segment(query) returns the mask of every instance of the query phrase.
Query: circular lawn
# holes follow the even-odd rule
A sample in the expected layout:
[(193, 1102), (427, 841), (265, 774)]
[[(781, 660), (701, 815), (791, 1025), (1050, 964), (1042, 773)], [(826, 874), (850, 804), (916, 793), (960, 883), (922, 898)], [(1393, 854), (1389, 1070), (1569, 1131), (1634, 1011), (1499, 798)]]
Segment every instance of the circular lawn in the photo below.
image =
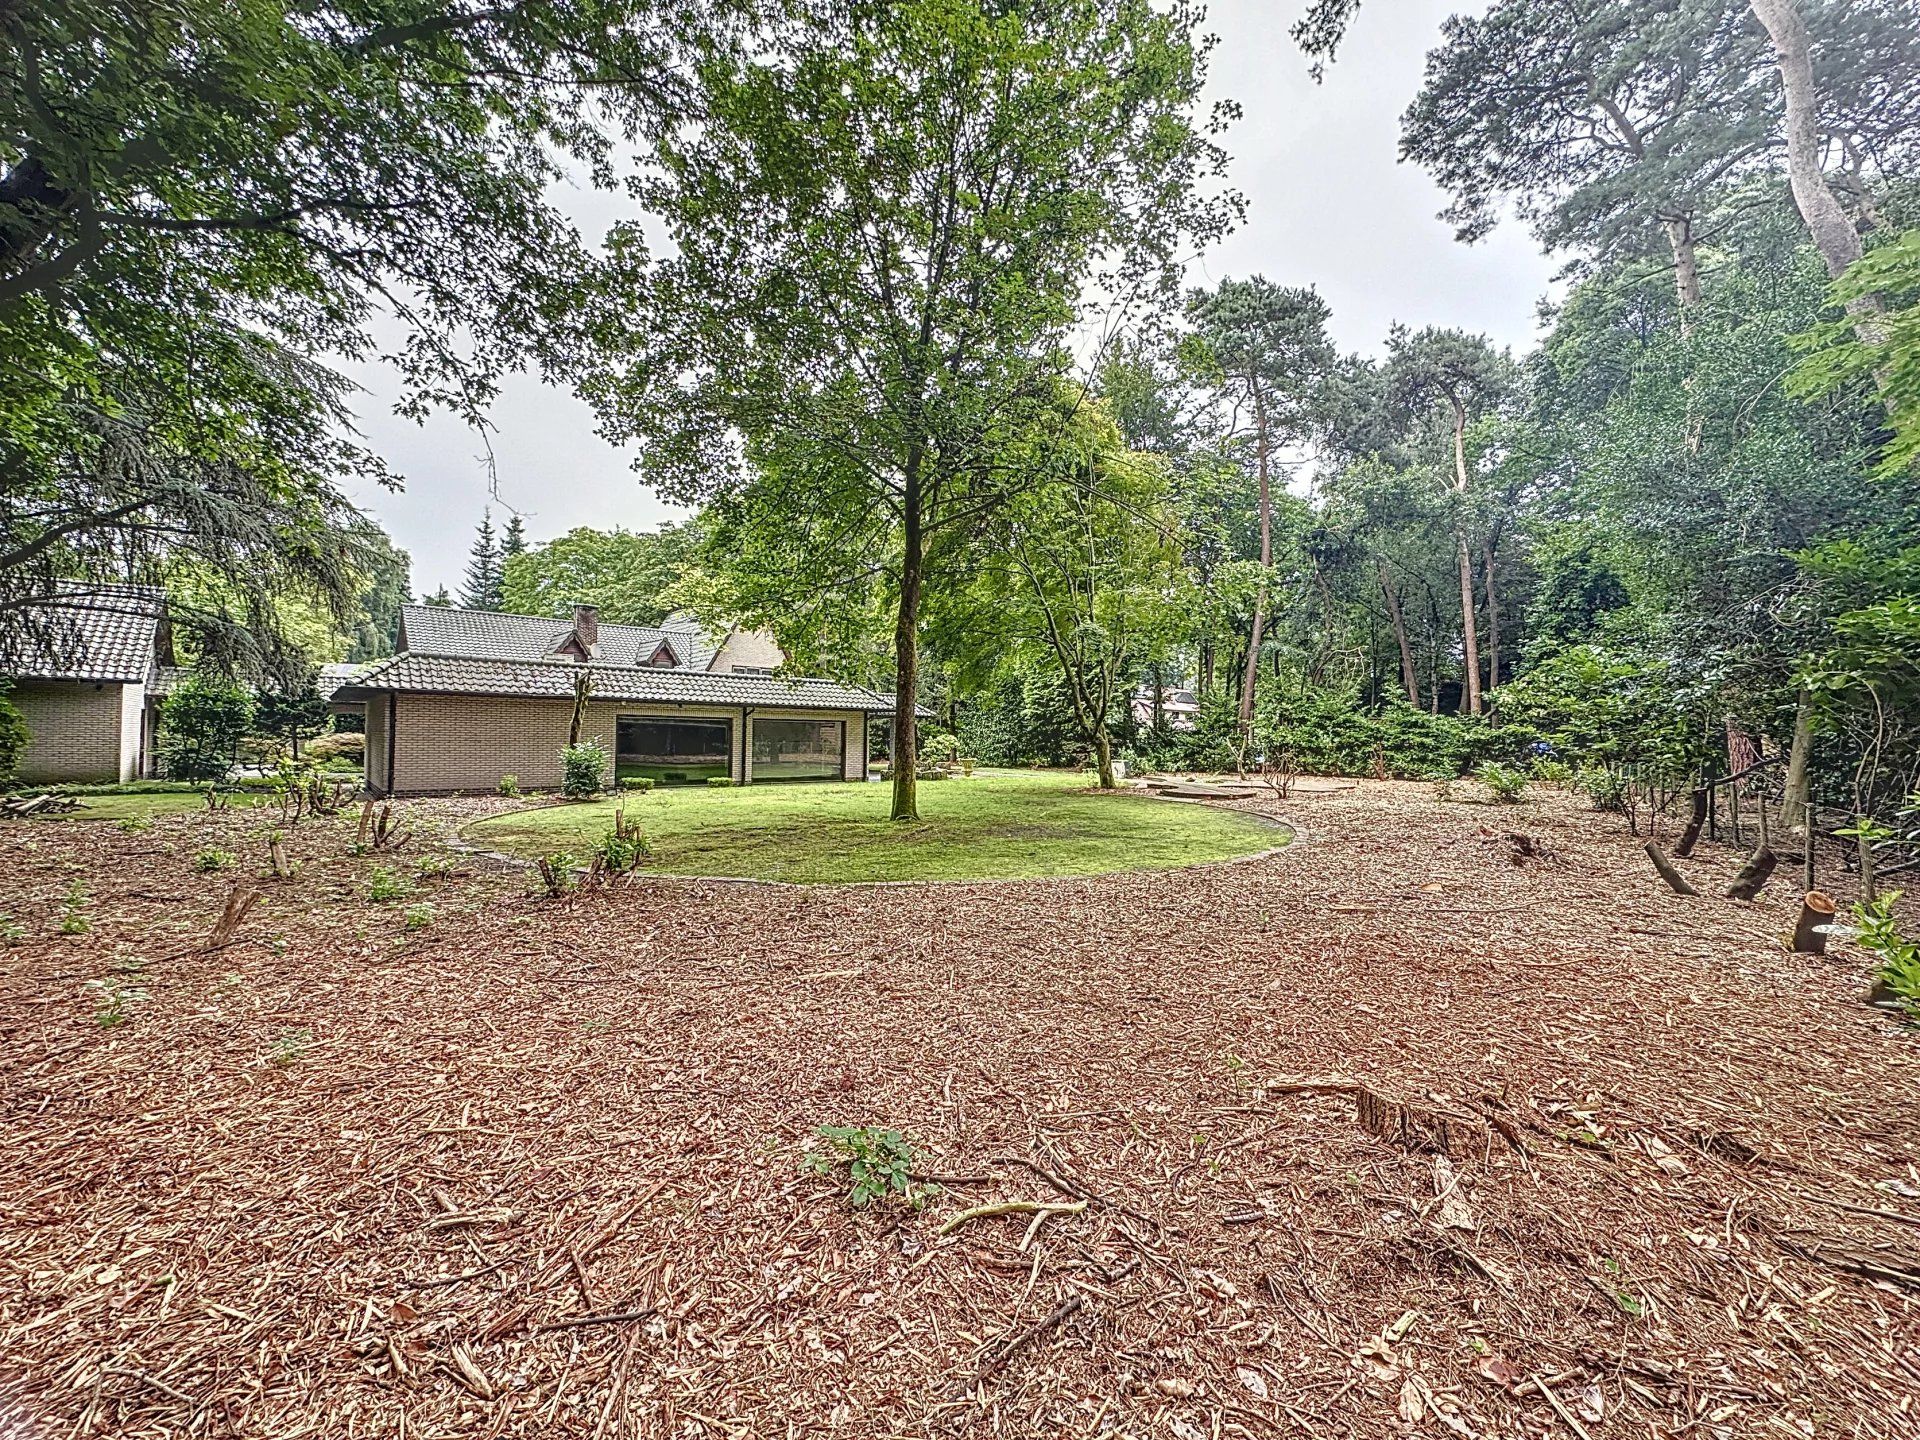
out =
[(567, 851), (582, 862), (613, 824), (614, 809), (624, 805), (629, 823), (638, 825), (651, 847), (648, 872), (810, 883), (1015, 879), (1178, 868), (1254, 855), (1286, 842), (1287, 830), (1257, 816), (1206, 805), (1158, 799), (1131, 791), (1099, 793), (1079, 773), (1021, 772), (922, 782), (918, 788), (920, 821), (899, 824), (888, 819), (891, 787), (877, 783), (787, 782), (738, 787), (663, 788), (587, 802), (545, 805), (491, 817), (467, 827), (469, 842), (528, 857)]

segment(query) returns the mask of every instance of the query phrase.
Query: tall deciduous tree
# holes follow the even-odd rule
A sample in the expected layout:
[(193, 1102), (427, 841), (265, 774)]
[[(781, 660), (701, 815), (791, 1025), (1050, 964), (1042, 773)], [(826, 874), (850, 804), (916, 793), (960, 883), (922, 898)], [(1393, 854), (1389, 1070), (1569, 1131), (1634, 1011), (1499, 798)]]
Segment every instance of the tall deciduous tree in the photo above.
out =
[(1406, 415), (1417, 423), (1437, 415), (1449, 436), (1464, 656), (1465, 710), (1476, 715), (1482, 711), (1480, 666), (1469, 506), (1470, 473), (1467, 454), (1467, 434), (1470, 421), (1495, 407), (1510, 387), (1509, 363), (1484, 338), (1459, 331), (1429, 328), (1415, 333), (1397, 326), (1389, 339), (1390, 395)]
[(1314, 290), (1279, 286), (1257, 275), (1245, 280), (1225, 280), (1212, 292), (1195, 292), (1187, 309), (1195, 331), (1187, 349), (1198, 373), (1212, 382), (1251, 427), (1259, 506), (1261, 579), (1256, 595), (1240, 704), (1242, 730), (1251, 729), (1257, 673), (1270, 596), (1268, 574), (1273, 563), (1271, 470), (1276, 451), (1306, 435), (1319, 385), (1333, 369), (1335, 353), (1324, 329), (1331, 312)]
[[(677, 498), (720, 501), (722, 524), (784, 535), (792, 588), (815, 590), (885, 576), (892, 597), (895, 663), (892, 815), (914, 819), (919, 630), (924, 595), (1018, 484), (998, 463), (998, 446), (1055, 393), (1079, 296), (1091, 282), (1130, 302), (1172, 290), (1183, 237), (1219, 230), (1228, 207), (1195, 198), (1195, 181), (1224, 158), (1192, 120), (1204, 71), (1195, 10), (1134, 0), (1052, 0), (1011, 8), (976, 0), (909, 0), (838, 8), (821, 28), (790, 31), (746, 61), (710, 63), (703, 75), (703, 122), (667, 142), (640, 201), (664, 223), (678, 253), (638, 276), (602, 319), (602, 336), (630, 354), (582, 378), (611, 435), (650, 440), (643, 465)], [(616, 257), (636, 257), (643, 242), (637, 224), (612, 237)], [(616, 319), (637, 306), (649, 323), (622, 335)]]
[(704, 532), (698, 524), (665, 525), (656, 533), (578, 528), (545, 543), (504, 557), (503, 608), (515, 613), (561, 616), (572, 603), (587, 602), (598, 606), (602, 621), (655, 626), (673, 608), (667, 597), (669, 590), (696, 566)]

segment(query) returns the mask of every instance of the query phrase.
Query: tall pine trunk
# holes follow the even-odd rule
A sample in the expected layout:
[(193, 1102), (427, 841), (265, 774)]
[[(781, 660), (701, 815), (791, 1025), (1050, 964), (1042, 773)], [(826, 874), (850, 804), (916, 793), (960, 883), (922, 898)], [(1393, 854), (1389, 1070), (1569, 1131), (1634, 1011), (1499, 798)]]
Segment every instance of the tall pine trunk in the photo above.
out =
[(1271, 509), (1268, 430), (1263, 394), (1256, 380), (1253, 389), (1256, 431), (1262, 576), (1257, 593), (1248, 654), (1243, 678), (1240, 711), (1240, 725), (1244, 741), (1252, 732), (1259, 658), (1263, 635), (1268, 594), (1267, 570), (1271, 567)]
[(1463, 707), (1465, 712), (1477, 716), (1482, 712), (1478, 643), (1472, 557), (1466, 536), (1466, 518), (1464, 511), (1468, 488), (1468, 476), (1464, 440), (1467, 417), (1464, 405), (1456, 396), (1451, 397), (1454, 411), (1455, 489), (1461, 503), (1462, 514), (1457, 517), (1457, 551), (1461, 598), (1465, 688)]
[(1488, 656), (1487, 689), (1496, 689), (1500, 683), (1500, 651), (1501, 643), (1500, 614), (1496, 583), (1496, 566), (1493, 545), (1490, 538), (1483, 541), (1482, 552), (1488, 635)]
[(909, 455), (902, 498), (903, 538), (900, 585), (895, 635), (896, 669), (896, 700), (893, 723), (891, 819), (917, 821), (917, 729), (915, 705), (917, 686), (917, 623), (923, 578), (924, 550), (921, 481), (921, 458), (917, 451)]
[(1378, 563), (1379, 577), (1398, 648), (1402, 679), (1408, 703), (1416, 708), (1420, 705), (1420, 699), (1414, 660), (1398, 595), (1385, 561), (1381, 559)]

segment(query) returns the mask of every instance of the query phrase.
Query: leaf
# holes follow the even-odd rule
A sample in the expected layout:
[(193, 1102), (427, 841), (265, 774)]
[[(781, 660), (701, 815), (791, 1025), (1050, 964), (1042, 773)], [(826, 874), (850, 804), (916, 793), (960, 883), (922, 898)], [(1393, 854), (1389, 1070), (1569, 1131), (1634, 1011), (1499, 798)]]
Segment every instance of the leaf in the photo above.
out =
[(1269, 1397), (1269, 1388), (1265, 1379), (1258, 1371), (1245, 1366), (1236, 1368), (1236, 1376), (1241, 1386), (1257, 1398), (1264, 1400)]
[(1495, 1353), (1483, 1356), (1476, 1362), (1475, 1369), (1486, 1380), (1505, 1389), (1510, 1389), (1520, 1381), (1522, 1371), (1503, 1355)]

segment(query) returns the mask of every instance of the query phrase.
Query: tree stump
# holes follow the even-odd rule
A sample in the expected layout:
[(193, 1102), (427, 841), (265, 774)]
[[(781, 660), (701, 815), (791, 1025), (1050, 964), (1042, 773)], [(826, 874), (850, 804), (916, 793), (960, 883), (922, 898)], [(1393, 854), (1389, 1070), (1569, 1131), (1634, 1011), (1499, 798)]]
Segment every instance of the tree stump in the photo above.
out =
[(1657, 842), (1649, 840), (1644, 848), (1655, 869), (1676, 894), (1690, 896), (1697, 895), (1698, 891), (1673, 865)]
[(1836, 901), (1829, 895), (1818, 890), (1807, 892), (1803, 897), (1802, 908), (1793, 932), (1792, 948), (1796, 953), (1825, 954), (1827, 935), (1823, 927), (1832, 921), (1836, 911)]
[(1763, 843), (1742, 866), (1725, 892), (1727, 898), (1751, 901), (1756, 898), (1771, 876), (1778, 863), (1778, 857), (1772, 849)]
[(1682, 858), (1690, 856), (1707, 821), (1710, 790), (1704, 787), (1693, 789), (1691, 800), (1691, 811), (1688, 822), (1674, 848), (1674, 854)]

